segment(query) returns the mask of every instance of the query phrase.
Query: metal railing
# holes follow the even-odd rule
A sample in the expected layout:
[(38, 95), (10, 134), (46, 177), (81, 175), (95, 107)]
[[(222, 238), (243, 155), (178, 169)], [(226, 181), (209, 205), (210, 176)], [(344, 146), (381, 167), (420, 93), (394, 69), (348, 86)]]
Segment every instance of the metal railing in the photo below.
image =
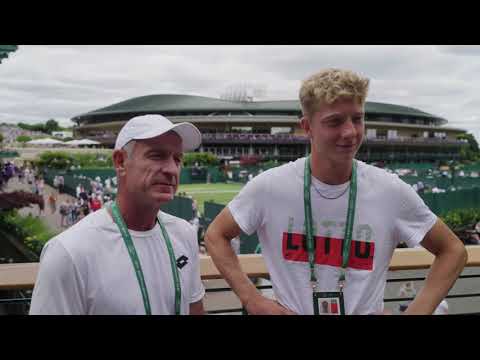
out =
[[(0, 300), (0, 306), (5, 305), (11, 306), (20, 305), (25, 307), (22, 313), (26, 313), (30, 302), (30, 298), (38, 270), (38, 263), (20, 263), (18, 264), (0, 264), (0, 291), (9, 291), (12, 295)], [(433, 255), (423, 249), (415, 249), (404, 248), (395, 250), (389, 267), (389, 271), (424, 270), (429, 268), (433, 261)], [(240, 263), (243, 269), (251, 279), (268, 279), (269, 275), (263, 257), (258, 254), (239, 255)], [(200, 256), (200, 262), (201, 276), (203, 281), (223, 279), (209, 256)], [(480, 246), (466, 246), (468, 254), (467, 268), (480, 266)], [(207, 314), (227, 314), (240, 313), (245, 314), (245, 310), (240, 306), (216, 309), (209, 309), (210, 305), (206, 301)], [(479, 292), (457, 293), (449, 293), (446, 299), (473, 298), (480, 298), (480, 285)], [(409, 276), (388, 279), (386, 283), (391, 283), (411, 281), (424, 281), (424, 276)], [(384, 299), (385, 303), (408, 301), (414, 299), (410, 297), (389, 297)], [(207, 294), (233, 291), (228, 287), (206, 288)], [(457, 282), (462, 280), (480, 278), (480, 274), (465, 274), (465, 269)], [(272, 286), (268, 284), (255, 286), (260, 290), (270, 290)], [(469, 311), (468, 314), (480, 314), (480, 302), (478, 302), (478, 311)]]

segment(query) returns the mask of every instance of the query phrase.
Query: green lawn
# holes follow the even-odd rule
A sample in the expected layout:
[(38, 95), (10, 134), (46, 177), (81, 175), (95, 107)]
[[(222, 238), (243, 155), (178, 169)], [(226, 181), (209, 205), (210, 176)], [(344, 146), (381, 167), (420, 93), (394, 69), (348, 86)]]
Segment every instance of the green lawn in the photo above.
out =
[(227, 184), (223, 183), (213, 183), (211, 184), (192, 184), (180, 185), (178, 189), (177, 194), (180, 192), (185, 192), (196, 200), (199, 206), (199, 210), (203, 215), (204, 209), (204, 201), (211, 201), (222, 204), (227, 204), (240, 190), (244, 185), (240, 183)]

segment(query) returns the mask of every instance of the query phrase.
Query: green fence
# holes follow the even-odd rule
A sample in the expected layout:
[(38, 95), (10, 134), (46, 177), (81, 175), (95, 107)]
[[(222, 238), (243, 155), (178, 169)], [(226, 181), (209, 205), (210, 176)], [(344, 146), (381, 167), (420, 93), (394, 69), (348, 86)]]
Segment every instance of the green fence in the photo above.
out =
[(181, 169), (180, 180), (181, 184), (207, 183), (213, 183), (224, 182), (226, 181), (226, 177), (222, 171), (217, 167), (186, 167)]
[(441, 193), (425, 193), (420, 195), (430, 209), (437, 215), (443, 215), (449, 211), (458, 209), (475, 208), (480, 208), (480, 188), (476, 188), (472, 189)]
[(114, 169), (110, 169), (106, 168), (107, 169), (82, 169), (72, 170), (68, 172), (76, 177), (80, 176), (84, 176), (91, 179), (94, 179), (99, 176), (103, 183), (106, 179), (116, 177), (116, 173)]
[(46, 170), (43, 174), (44, 179), (47, 184), (53, 187), (54, 186), (53, 181), (56, 175), (63, 176), (64, 180), (64, 185), (63, 192), (64, 192), (72, 196), (76, 197), (76, 188), (80, 183), (87, 191), (91, 190), (90, 180), (85, 178), (79, 178), (78, 175), (75, 175), (69, 172), (64, 171)]
[(441, 176), (434, 177), (432, 176), (428, 177), (420, 176), (402, 176), (399, 178), (411, 185), (418, 183), (420, 181), (426, 186), (430, 188), (437, 187), (442, 189), (446, 189), (452, 186), (457, 188), (468, 189), (480, 187), (480, 178), (462, 177), (456, 176), (452, 178), (445, 177)]
[(474, 163), (472, 164), (464, 165), (460, 168), (464, 171), (473, 171), (480, 172), (480, 163)]
[[(240, 254), (247, 254), (256, 253), (260, 252), (258, 237), (255, 233), (249, 236), (242, 232), (240, 236)], [(204, 204), (204, 216), (202, 222), (202, 226), (207, 228), (216, 216), (221, 212), (225, 205), (207, 201)]]
[(18, 157), (20, 156), (18, 152), (16, 151), (0, 151), (0, 158), (13, 158)]
[(161, 210), (167, 213), (189, 221), (193, 219), (194, 215), (192, 204), (193, 203), (192, 199), (188, 198), (175, 196), (173, 200), (161, 206)]
[(205, 201), (204, 204), (204, 215), (202, 219), (203, 225), (207, 228), (213, 220), (222, 210), (225, 206), (225, 205), (209, 201)]

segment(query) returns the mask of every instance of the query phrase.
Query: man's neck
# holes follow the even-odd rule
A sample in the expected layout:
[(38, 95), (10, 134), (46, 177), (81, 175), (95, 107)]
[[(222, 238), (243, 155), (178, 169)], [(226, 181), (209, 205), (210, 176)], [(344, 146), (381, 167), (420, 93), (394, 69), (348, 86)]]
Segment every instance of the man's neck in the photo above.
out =
[(131, 195), (130, 198), (127, 194), (119, 193), (116, 201), (123, 219), (128, 229), (139, 231), (147, 231), (152, 229), (155, 225), (156, 220), (159, 208), (153, 208), (144, 204), (138, 204)]
[(331, 185), (337, 185), (342, 184), (349, 181), (351, 176), (352, 170), (352, 166), (353, 160), (349, 162), (341, 163), (335, 163), (331, 161), (324, 159), (319, 159), (318, 155), (312, 152), (311, 159), (311, 167), (312, 175), (318, 180), (324, 183)]

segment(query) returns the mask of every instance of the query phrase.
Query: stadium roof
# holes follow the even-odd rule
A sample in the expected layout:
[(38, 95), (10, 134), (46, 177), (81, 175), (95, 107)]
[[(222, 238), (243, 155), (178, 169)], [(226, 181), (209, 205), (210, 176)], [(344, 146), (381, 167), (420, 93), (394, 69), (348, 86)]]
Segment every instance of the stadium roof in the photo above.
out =
[[(300, 114), (301, 110), (299, 100), (270, 101), (260, 101), (238, 102), (199, 96), (167, 94), (151, 95), (133, 98), (96, 110), (76, 116), (72, 120), (77, 122), (81, 122), (89, 120), (94, 120), (99, 117), (113, 116), (118, 115), (138, 115), (150, 113), (160, 113), (166, 115), (180, 115), (180, 113), (199, 114), (210, 114), (214, 115), (217, 112), (222, 112), (249, 113), (261, 115), (262, 113), (284, 115), (295, 113)], [(400, 115), (414, 117), (428, 118), (433, 120), (439, 124), (446, 124), (447, 120), (414, 108), (398, 105), (374, 102), (367, 102), (365, 110), (367, 114), (392, 115)]]

